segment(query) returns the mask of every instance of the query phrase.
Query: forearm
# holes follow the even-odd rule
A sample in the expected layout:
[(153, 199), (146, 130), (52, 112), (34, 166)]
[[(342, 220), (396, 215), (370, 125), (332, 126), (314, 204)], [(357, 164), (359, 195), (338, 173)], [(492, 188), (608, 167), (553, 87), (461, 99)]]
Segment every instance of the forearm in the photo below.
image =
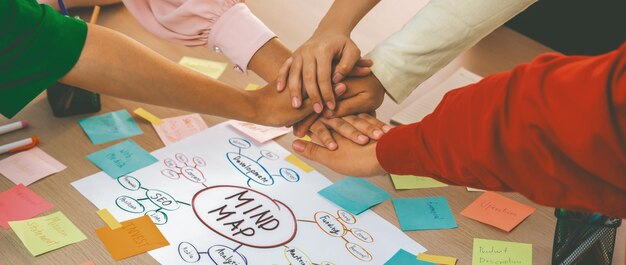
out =
[(267, 82), (270, 82), (276, 79), (277, 74), (284, 61), (291, 56), (291, 51), (277, 38), (273, 38), (266, 43), (254, 54), (249, 63), (248, 68), (253, 71)]
[(440, 0), (438, 1), (431, 1), (406, 24), (401, 31), (395, 33), (386, 40), (375, 47), (373, 51), (368, 55), (375, 62), (371, 70), (382, 83), (393, 100), (400, 103), (420, 84), (442, 68), (462, 52), (471, 47), (484, 37), (536, 1), (534, 0), (476, 0), (470, 1)]
[[(81, 7), (99, 5), (106, 5), (115, 4), (121, 2), (121, 0), (64, 0), (64, 5), (65, 3), (66, 8), (70, 8)], [(59, 10), (58, 0), (38, 0), (39, 3), (43, 4), (47, 4), (54, 8), (54, 9)]]
[(568, 57), (557, 55), (543, 55), (527, 65), (519, 66), (512, 71), (490, 76), (478, 83), (449, 92), (434, 112), (418, 123), (393, 129), (382, 137), (377, 147), (377, 158), (389, 173), (426, 175), (451, 184), (506, 191), (517, 191), (539, 203), (551, 206), (586, 210), (626, 216), (626, 180), (623, 176), (626, 169), (626, 138), (623, 133), (626, 128), (626, 45), (617, 51), (597, 57)]
[(347, 35), (351, 32), (358, 23), (380, 0), (361, 0), (357, 1), (347, 0), (335, 0), (327, 13), (321, 21), (316, 31), (321, 31), (330, 30), (339, 31)]
[(148, 49), (137, 42), (117, 32), (95, 25), (89, 25), (88, 36), (80, 58), (72, 70), (60, 81), (72, 85), (112, 96), (164, 106), (207, 114), (248, 121), (253, 120), (254, 108), (253, 103), (242, 90), (233, 88), (219, 81), (211, 79), (173, 63), (155, 52)]

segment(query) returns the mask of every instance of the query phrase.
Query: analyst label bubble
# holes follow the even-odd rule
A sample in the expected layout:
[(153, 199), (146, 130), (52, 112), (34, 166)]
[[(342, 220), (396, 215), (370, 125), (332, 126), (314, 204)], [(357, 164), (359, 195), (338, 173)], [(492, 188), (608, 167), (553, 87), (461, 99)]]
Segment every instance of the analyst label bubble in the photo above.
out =
[(222, 265), (226, 264), (231, 265), (247, 265), (247, 259), (234, 250), (228, 247), (221, 245), (217, 245), (208, 249), (208, 254), (214, 264), (218, 265)]
[(154, 189), (146, 191), (146, 194), (149, 200), (155, 204), (156, 205), (166, 210), (172, 211), (178, 209), (180, 206), (172, 196), (162, 191)]
[(241, 244), (258, 248), (270, 248), (283, 245), (291, 241), (296, 233), (296, 219), (290, 208), (281, 202), (273, 199), (264, 194), (245, 187), (223, 185), (209, 187), (197, 193), (192, 200), (192, 207), (199, 220), (212, 230), (224, 237)]
[(181, 258), (186, 262), (190, 263), (194, 263), (200, 260), (200, 255), (197, 249), (191, 244), (187, 242), (181, 242), (178, 247), (178, 251)]
[(115, 202), (118, 207), (128, 212), (135, 213), (143, 213), (145, 210), (144, 206), (138, 201), (133, 198), (124, 195), (119, 197), (118, 197)]
[(131, 176), (123, 176), (117, 179), (117, 180), (119, 184), (123, 187), (128, 190), (135, 191), (140, 189), (141, 187), (141, 185), (139, 181), (135, 178)]
[(238, 153), (228, 152), (226, 155), (231, 164), (239, 171), (251, 180), (260, 184), (268, 186), (274, 184), (274, 180), (271, 175), (264, 167), (254, 160), (244, 155)]
[(315, 221), (322, 231), (323, 230), (326, 234), (335, 237), (339, 237), (343, 236), (347, 233), (345, 226), (329, 213), (321, 211), (315, 213), (314, 217)]

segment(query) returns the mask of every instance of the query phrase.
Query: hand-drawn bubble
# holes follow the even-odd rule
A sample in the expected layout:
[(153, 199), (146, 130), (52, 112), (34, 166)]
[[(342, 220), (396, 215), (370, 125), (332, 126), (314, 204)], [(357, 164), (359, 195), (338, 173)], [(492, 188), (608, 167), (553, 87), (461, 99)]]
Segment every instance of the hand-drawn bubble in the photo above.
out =
[(226, 246), (220, 245), (216, 245), (209, 248), (207, 252), (214, 264), (219, 265), (227, 264), (230, 265), (247, 265), (247, 259), (239, 253), (232, 249)]
[(163, 169), (162, 171), (161, 169), (161, 174), (171, 179), (179, 179), (180, 177), (179, 173), (171, 169)]
[(192, 204), (193, 209), (199, 220), (212, 230), (224, 237), (240, 244), (257, 248), (271, 248), (283, 245), (291, 241), (295, 236), (297, 227), (295, 217), (290, 208), (281, 202), (273, 199), (262, 193), (245, 187), (222, 185), (209, 187), (199, 192), (193, 197)]
[(368, 243), (372, 243), (374, 240), (372, 236), (367, 232), (359, 228), (353, 228), (349, 230), (353, 236), (362, 241)]
[(326, 261), (322, 261), (322, 262), (318, 264), (320, 265), (336, 265), (334, 263)]
[(201, 158), (196, 156), (197, 157), (193, 157), (193, 162), (198, 166), (205, 166), (207, 165), (205, 161)]
[(200, 260), (200, 255), (197, 249), (191, 244), (187, 242), (181, 242), (178, 246), (178, 251), (181, 258), (186, 262), (190, 263), (194, 263)]
[(251, 143), (248, 141), (244, 139), (240, 138), (230, 138), (229, 141), (230, 144), (234, 146), (242, 149), (246, 149), (251, 147)]
[(279, 156), (276, 154), (270, 151), (266, 150), (261, 150), (260, 153), (262, 156), (270, 160), (275, 160), (279, 159)]
[(146, 191), (146, 195), (151, 202), (163, 209), (171, 211), (178, 209), (180, 205), (173, 197), (165, 192), (159, 190), (153, 189)]
[(296, 182), (300, 180), (300, 177), (298, 173), (291, 169), (287, 168), (281, 168), (279, 171), (280, 175), (286, 180), (290, 182)]
[(196, 168), (192, 167), (182, 167), (181, 170), (182, 175), (189, 180), (196, 183), (202, 183), (206, 181), (206, 179), (201, 171)]
[(237, 153), (231, 152), (227, 152), (226, 156), (229, 162), (240, 172), (251, 180), (259, 184), (267, 186), (274, 184), (274, 180), (269, 172), (260, 164), (254, 160), (244, 155)]
[(175, 155), (176, 159), (181, 162), (186, 163), (188, 162), (188, 159), (184, 154), (178, 153), (176, 154)]
[(119, 197), (118, 197), (115, 202), (118, 207), (125, 211), (133, 213), (142, 213), (145, 211), (145, 207), (138, 201), (135, 199), (128, 196), (123, 195)]
[(300, 250), (296, 248), (287, 248), (287, 246), (284, 250), (284, 254), (286, 259), (288, 260), (291, 265), (312, 265), (314, 264), (306, 254)]
[(163, 159), (165, 160), (163, 161), (166, 166), (169, 167), (173, 168), (177, 167), (177, 166), (176, 162), (173, 159), (169, 158), (165, 158), (167, 159)]
[(168, 220), (168, 216), (165, 213), (160, 211), (151, 210), (147, 212), (146, 211), (145, 215), (148, 215), (152, 220), (155, 224), (160, 225), (166, 224)]
[(126, 175), (128, 176), (123, 176), (117, 179), (118, 183), (123, 187), (128, 190), (135, 191), (140, 189), (141, 187), (141, 183), (136, 178)]
[(363, 261), (371, 261), (372, 257), (370, 253), (362, 247), (360, 245), (353, 243), (345, 243), (345, 248), (355, 257)]
[(349, 224), (355, 224), (356, 222), (356, 217), (350, 213), (344, 210), (338, 210), (337, 213), (340, 219), (346, 223)]
[(340, 237), (344, 236), (347, 232), (346, 227), (333, 216), (329, 213), (322, 211), (320, 211), (315, 213), (314, 217), (315, 221), (319, 228), (327, 234), (334, 237)]

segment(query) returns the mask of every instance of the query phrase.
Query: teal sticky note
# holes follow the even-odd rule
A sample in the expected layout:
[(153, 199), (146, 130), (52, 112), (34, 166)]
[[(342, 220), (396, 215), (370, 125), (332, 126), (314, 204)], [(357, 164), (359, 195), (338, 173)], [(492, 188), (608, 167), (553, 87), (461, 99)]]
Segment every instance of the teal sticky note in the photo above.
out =
[(80, 120), (78, 122), (93, 144), (100, 144), (137, 135), (144, 133), (125, 109), (117, 111)]
[(91, 154), (87, 156), (88, 159), (106, 173), (113, 178), (118, 178), (154, 163), (158, 161), (155, 157), (150, 154), (131, 140), (129, 140), (113, 145), (107, 148)]
[(456, 228), (457, 224), (451, 211), (446, 198), (442, 196), (437, 197), (415, 198), (403, 198), (393, 199), (392, 201), (402, 229), (403, 231), (416, 230), (426, 230), (443, 229)]
[(435, 265), (434, 263), (418, 260), (416, 256), (402, 249), (399, 249), (393, 257), (383, 264), (386, 265)]
[(318, 193), (327, 199), (353, 214), (357, 215), (370, 208), (371, 207), (391, 198), (391, 195), (373, 184), (362, 178), (348, 177), (327, 187), (319, 191)]

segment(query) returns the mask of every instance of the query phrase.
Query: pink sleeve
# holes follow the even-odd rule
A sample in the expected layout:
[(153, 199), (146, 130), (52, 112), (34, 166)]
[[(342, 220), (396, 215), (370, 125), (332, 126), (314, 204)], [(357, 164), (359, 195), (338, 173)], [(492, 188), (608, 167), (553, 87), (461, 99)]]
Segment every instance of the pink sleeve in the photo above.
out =
[(217, 52), (223, 52), (235, 65), (236, 70), (246, 71), (250, 59), (260, 47), (276, 35), (256, 17), (241, 0), (122, 0), (127, 8), (140, 24), (157, 36), (189, 46), (206, 46)]

